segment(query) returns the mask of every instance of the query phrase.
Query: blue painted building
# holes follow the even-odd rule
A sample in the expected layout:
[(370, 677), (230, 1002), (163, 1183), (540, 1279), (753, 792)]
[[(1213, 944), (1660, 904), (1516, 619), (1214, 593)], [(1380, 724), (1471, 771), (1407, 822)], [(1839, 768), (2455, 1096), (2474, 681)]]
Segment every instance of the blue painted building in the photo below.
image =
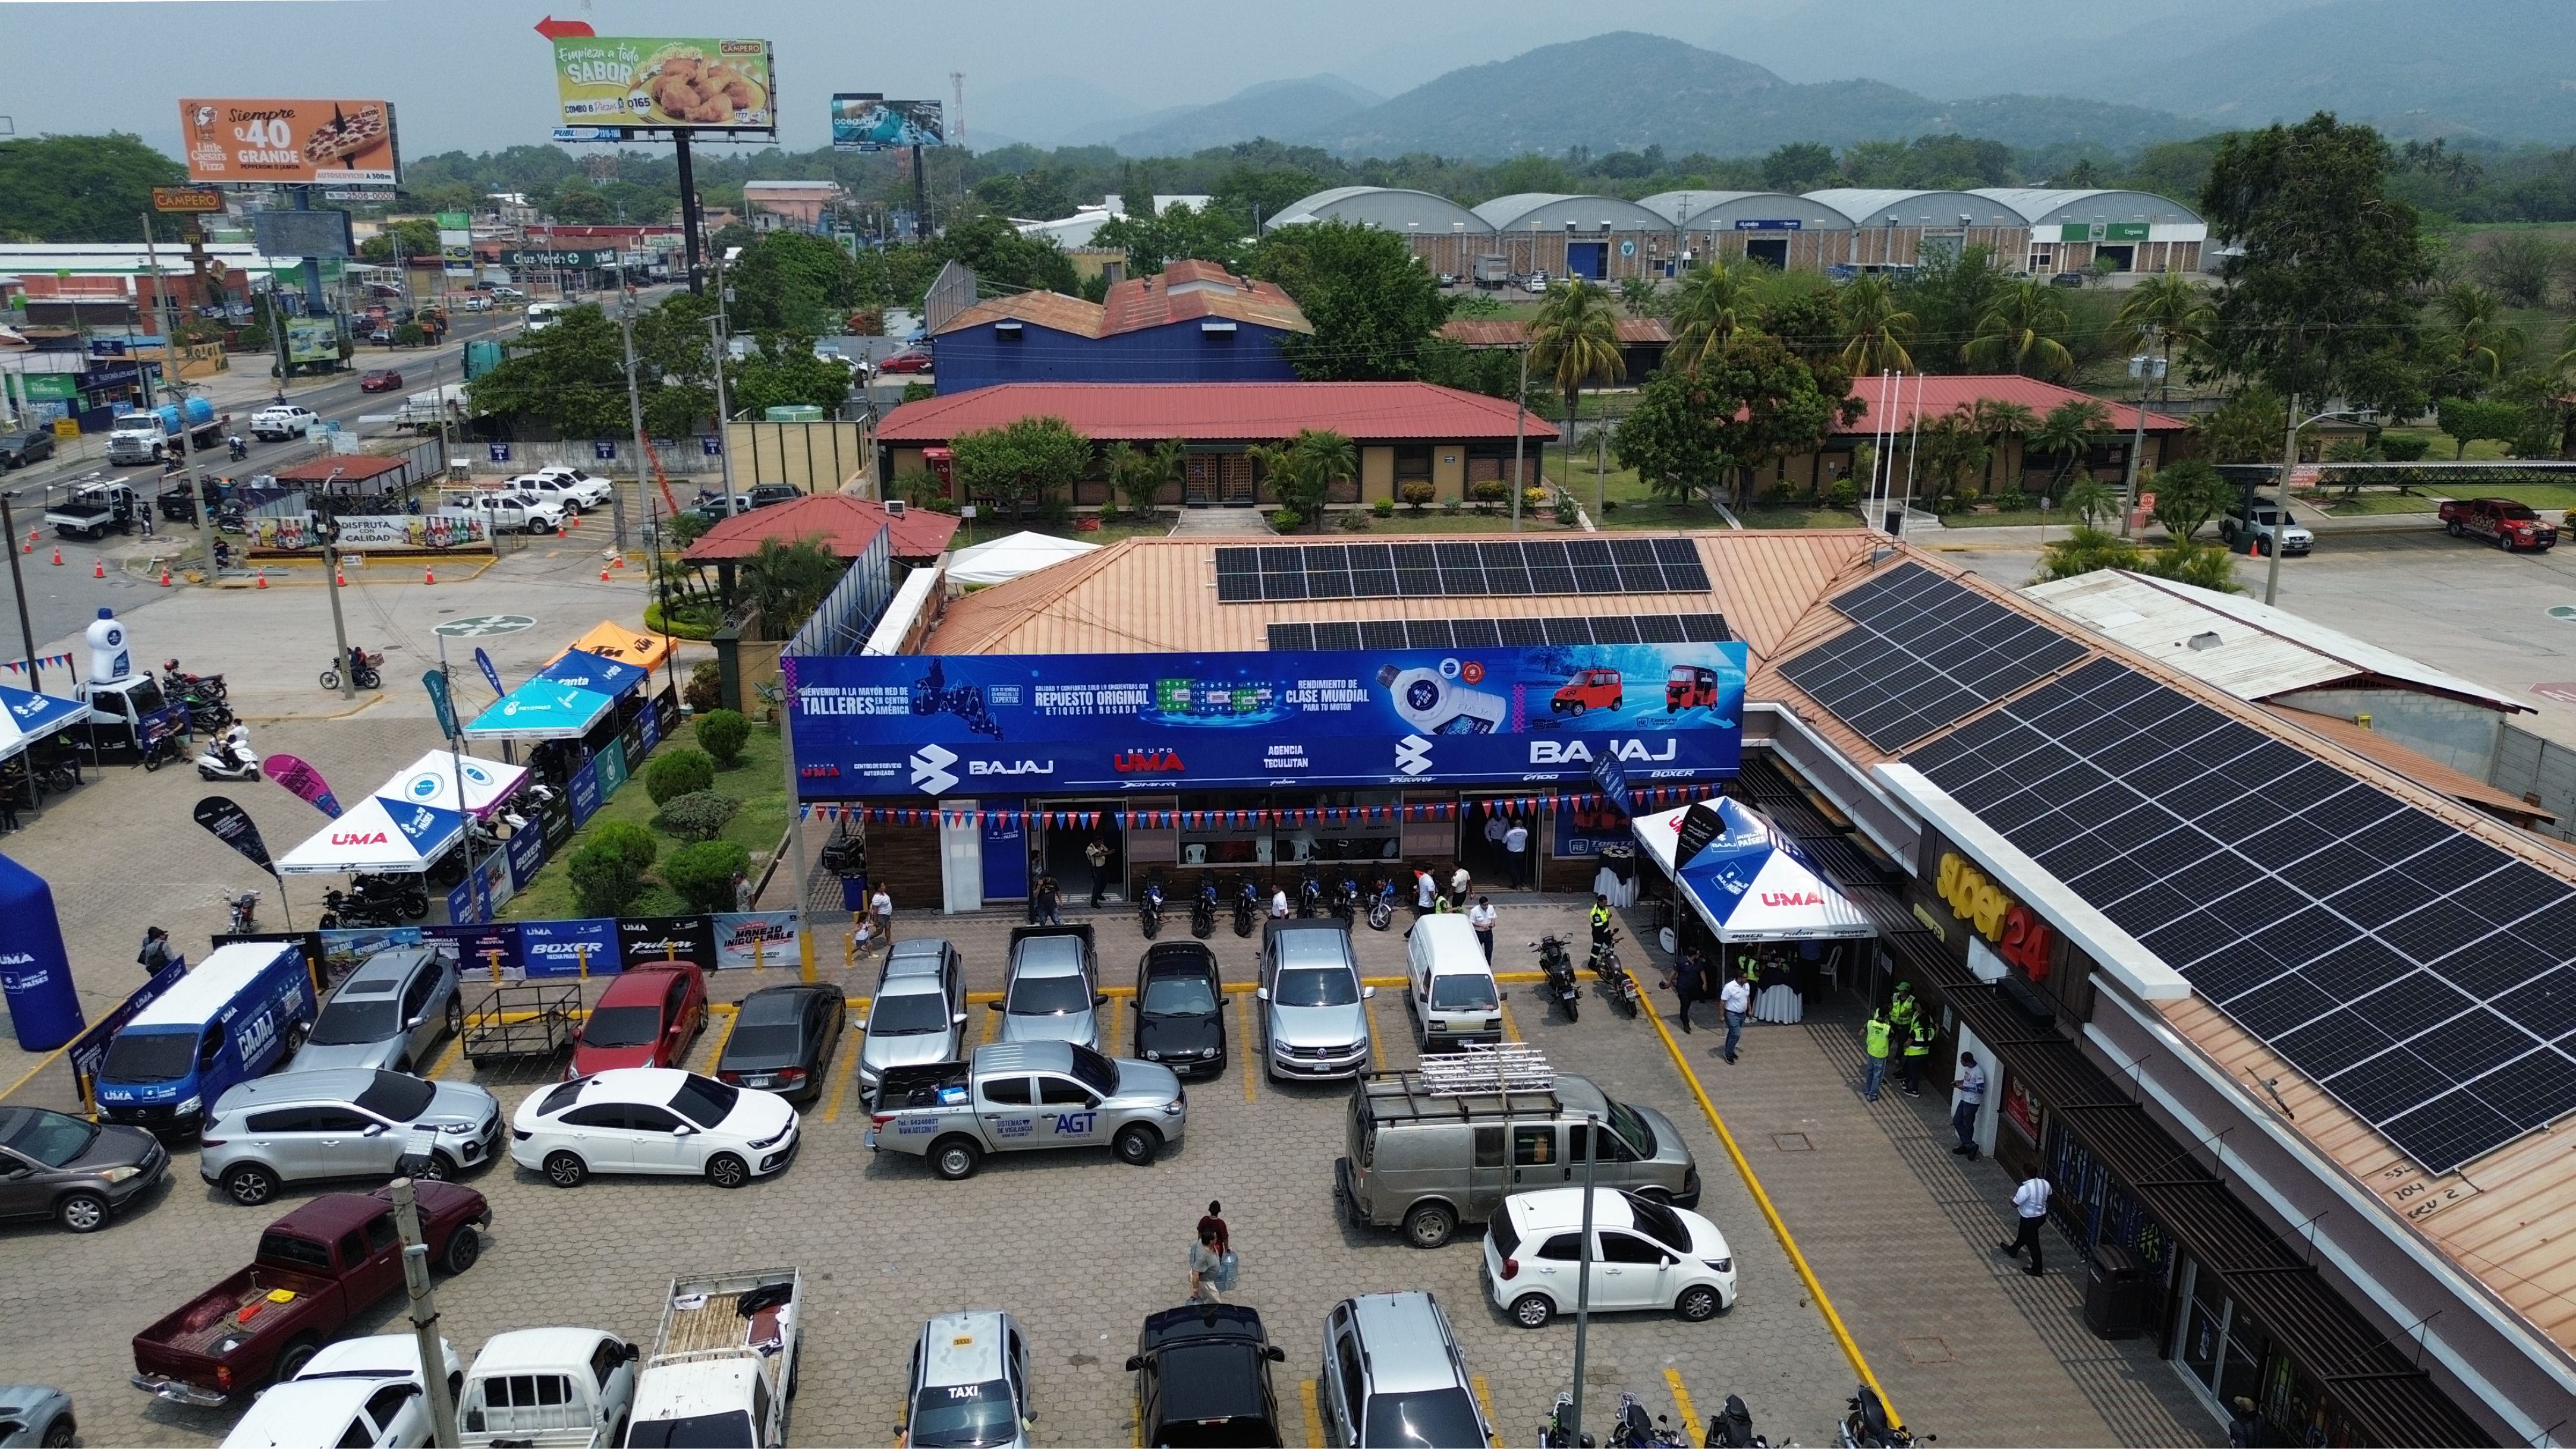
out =
[(1102, 304), (1047, 291), (987, 299), (957, 313), (932, 335), (935, 389), (941, 396), (1013, 382), (1257, 382), (1297, 380), (1278, 341), (1312, 331), (1293, 300), (1276, 285), (1235, 277), (1213, 263), (1188, 260), (1172, 263), (1161, 275), (1114, 282)]

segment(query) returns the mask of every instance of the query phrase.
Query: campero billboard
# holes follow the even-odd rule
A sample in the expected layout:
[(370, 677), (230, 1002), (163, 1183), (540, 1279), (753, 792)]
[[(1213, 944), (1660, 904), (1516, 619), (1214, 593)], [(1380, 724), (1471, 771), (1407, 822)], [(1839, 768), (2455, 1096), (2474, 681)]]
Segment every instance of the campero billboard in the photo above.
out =
[(1742, 643), (1670, 643), (1393, 651), (1031, 656), (789, 656), (781, 660), (791, 703), (800, 796), (809, 799), (1017, 796), (1067, 791), (1590, 782), (1606, 760), (1636, 784), (1732, 776), (1739, 766), (1747, 649)]
[(396, 183), (399, 179), (394, 109), (383, 100), (194, 99), (181, 100), (182, 134), (190, 180), (213, 183)]
[(570, 125), (775, 130), (771, 48), (764, 40), (689, 38), (621, 38), (584, 36), (555, 39), (555, 59), (562, 121)]

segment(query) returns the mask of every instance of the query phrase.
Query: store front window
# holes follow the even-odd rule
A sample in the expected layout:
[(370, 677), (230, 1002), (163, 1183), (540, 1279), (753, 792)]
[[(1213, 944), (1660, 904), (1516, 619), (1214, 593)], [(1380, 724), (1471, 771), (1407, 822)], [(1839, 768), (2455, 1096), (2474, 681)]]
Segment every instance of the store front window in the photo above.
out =
[(2314, 1377), (2276, 1348), (2267, 1331), (2228, 1293), (2219, 1275), (2203, 1271), (2197, 1260), (2186, 1254), (2181, 1257), (2182, 1309), (2176, 1320), (2169, 1355), (2223, 1416), (2234, 1414), (2238, 1398), (2249, 1400), (2268, 1427), (2270, 1443), (2339, 1446), (2355, 1442), (2352, 1426)]
[(1178, 863), (1182, 868), (1265, 868), (1273, 865), (1394, 862), (1400, 855), (1400, 825), (1393, 808), (1400, 803), (1400, 791), (1217, 792), (1179, 796)]

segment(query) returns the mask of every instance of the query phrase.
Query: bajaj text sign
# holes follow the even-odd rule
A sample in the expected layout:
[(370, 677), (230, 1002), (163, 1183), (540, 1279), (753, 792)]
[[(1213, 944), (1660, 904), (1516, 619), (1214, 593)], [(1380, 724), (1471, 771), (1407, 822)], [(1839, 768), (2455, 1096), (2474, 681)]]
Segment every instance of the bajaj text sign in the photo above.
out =
[(1675, 643), (1396, 651), (1024, 656), (789, 656), (781, 661), (791, 695), (800, 795), (806, 799), (1022, 796), (1066, 791), (1592, 782), (1596, 762), (1612, 758), (1636, 784), (1732, 776), (1739, 764), (1746, 649), (1741, 643)]

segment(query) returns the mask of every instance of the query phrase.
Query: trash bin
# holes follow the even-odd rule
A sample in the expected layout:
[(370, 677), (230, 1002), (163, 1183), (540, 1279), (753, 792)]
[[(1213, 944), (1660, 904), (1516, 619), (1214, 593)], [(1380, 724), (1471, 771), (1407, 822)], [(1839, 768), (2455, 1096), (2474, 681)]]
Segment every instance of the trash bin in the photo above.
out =
[(2101, 1339), (2133, 1338), (2144, 1331), (2145, 1276), (2143, 1267), (2125, 1250), (2111, 1243), (2097, 1245), (2090, 1256), (2084, 1304), (2085, 1321)]

